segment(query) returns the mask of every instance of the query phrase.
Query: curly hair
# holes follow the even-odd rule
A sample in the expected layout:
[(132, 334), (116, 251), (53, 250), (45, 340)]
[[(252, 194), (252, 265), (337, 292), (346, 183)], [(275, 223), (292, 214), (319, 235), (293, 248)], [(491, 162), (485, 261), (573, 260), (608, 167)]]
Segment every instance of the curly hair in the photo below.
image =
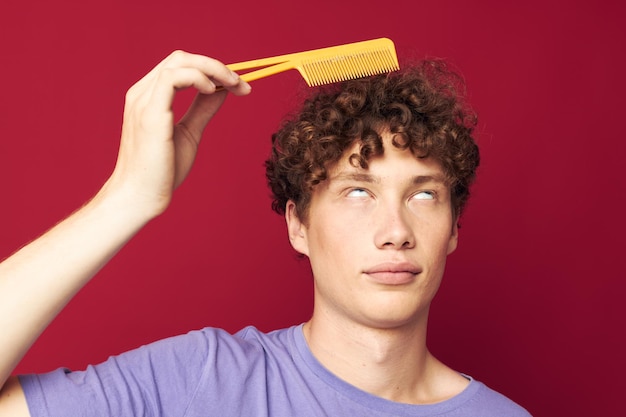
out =
[(401, 149), (408, 149), (418, 158), (432, 158), (440, 163), (451, 191), (453, 214), (459, 218), (467, 201), (480, 159), (478, 147), (473, 136), (477, 120), (476, 115), (465, 102), (465, 85), (461, 77), (443, 60), (424, 60), (401, 71), (338, 83), (318, 88), (313, 95), (306, 99), (300, 112), (284, 121), (281, 128), (272, 137), (271, 155), (265, 163), (267, 181), (273, 195), (272, 209), (280, 214), (284, 214), (287, 202), (295, 201), (297, 217), (306, 221), (312, 191), (315, 186), (327, 179), (328, 169), (338, 162), (355, 141), (360, 141), (360, 150), (348, 157), (353, 166), (367, 169), (369, 159), (384, 154), (381, 132), (390, 132), (393, 136), (393, 145)]

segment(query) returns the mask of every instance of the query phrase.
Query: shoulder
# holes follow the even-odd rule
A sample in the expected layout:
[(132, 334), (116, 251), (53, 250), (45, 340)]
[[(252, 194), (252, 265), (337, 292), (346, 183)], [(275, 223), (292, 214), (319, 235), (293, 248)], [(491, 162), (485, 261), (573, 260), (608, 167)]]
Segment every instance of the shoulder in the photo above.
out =
[(267, 333), (260, 330), (253, 326), (248, 326), (235, 333), (231, 333), (221, 328), (209, 327), (191, 331), (185, 334), (162, 339), (152, 343), (140, 347), (137, 351), (141, 353), (147, 353), (155, 351), (163, 351), (168, 352), (175, 351), (188, 351), (201, 352), (213, 350), (220, 346), (227, 346), (236, 351), (240, 349), (244, 350), (253, 349), (256, 347), (262, 348), (267, 346), (282, 345), (288, 344), (293, 334), (295, 327), (277, 330)]
[[(244, 395), (254, 396), (255, 392), (248, 386), (264, 387), (267, 376), (267, 365), (274, 367), (277, 362), (283, 362), (288, 350), (282, 342), (289, 340), (290, 329), (266, 333), (250, 327), (233, 334), (219, 328), (206, 328), (160, 340), (110, 358), (102, 363), (88, 367), (80, 372), (61, 368), (46, 374), (20, 376), (20, 381), (30, 408), (60, 415), (89, 415), (89, 411), (95, 409), (114, 409), (117, 415), (139, 415), (150, 414), (154, 405), (168, 416), (187, 407), (198, 407), (205, 410), (207, 402), (231, 407), (239, 402)], [(66, 398), (74, 398), (69, 404)]]
[(233, 335), (236, 338), (240, 338), (247, 342), (262, 345), (281, 345), (290, 344), (294, 337), (295, 333), (300, 326), (296, 326), (270, 331), (272, 332), (264, 332), (253, 326), (248, 326)]
[(467, 406), (474, 409), (483, 411), (481, 415), (485, 417), (492, 416), (523, 417), (531, 417), (530, 413), (524, 408), (506, 396), (492, 389), (483, 383), (473, 379), (472, 384), (476, 384), (475, 393), (469, 400)]

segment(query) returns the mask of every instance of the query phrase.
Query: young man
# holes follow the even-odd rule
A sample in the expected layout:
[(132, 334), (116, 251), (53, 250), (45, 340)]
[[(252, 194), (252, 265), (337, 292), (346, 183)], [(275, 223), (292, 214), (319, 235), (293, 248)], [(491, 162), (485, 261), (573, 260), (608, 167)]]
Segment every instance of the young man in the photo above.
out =
[[(315, 303), (309, 322), (265, 335), (251, 326), (233, 336), (212, 327), (151, 344), (80, 372), (56, 371), (49, 374), (9, 377), (13, 368), (47, 324), (83, 285), (147, 222), (165, 210), (175, 189), (189, 172), (205, 126), (223, 102), (227, 91), (214, 92), (216, 84), (237, 95), (249, 94), (250, 87), (219, 62), (206, 57), (176, 51), (128, 91), (118, 162), (111, 176), (99, 193), (80, 210), (0, 264), (0, 382), (4, 385), (0, 399), (0, 416), (123, 416), (140, 415), (185, 416), (428, 416), (528, 416), (524, 409), (470, 377), (452, 370), (432, 356), (425, 345), (429, 305), (441, 281), (447, 255), (457, 248), (458, 222), (478, 163), (478, 151), (471, 135), (475, 119), (455, 93), (456, 79), (441, 65), (432, 62), (408, 71), (330, 86), (309, 99), (298, 116), (285, 124), (273, 138), (273, 151), (267, 163), (267, 178), (274, 195), (273, 209), (285, 215), (289, 237), (294, 249), (310, 258), (314, 279)], [(200, 93), (181, 122), (174, 124), (171, 107), (177, 88), (195, 87)]]

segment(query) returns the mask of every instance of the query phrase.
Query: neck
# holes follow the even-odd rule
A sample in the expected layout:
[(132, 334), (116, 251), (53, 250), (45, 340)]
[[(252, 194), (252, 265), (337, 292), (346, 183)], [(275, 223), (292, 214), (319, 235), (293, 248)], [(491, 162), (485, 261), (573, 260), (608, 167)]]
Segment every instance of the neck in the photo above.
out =
[(427, 314), (415, 321), (401, 326), (390, 328), (380, 328), (348, 322), (333, 321), (328, 318), (314, 314), (311, 320), (304, 325), (304, 332), (308, 345), (318, 361), (338, 377), (364, 391), (380, 397), (399, 402), (418, 404), (439, 402), (457, 394), (465, 388), (467, 380), (441, 363), (429, 353), (426, 344)]

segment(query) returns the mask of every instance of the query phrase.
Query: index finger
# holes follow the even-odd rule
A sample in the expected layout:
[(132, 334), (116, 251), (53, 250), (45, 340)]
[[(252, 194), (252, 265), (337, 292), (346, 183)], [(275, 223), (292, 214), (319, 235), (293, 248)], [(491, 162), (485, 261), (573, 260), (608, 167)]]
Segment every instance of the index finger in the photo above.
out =
[[(185, 69), (197, 71), (207, 78), (210, 83), (204, 82), (195, 83), (198, 85), (204, 85), (206, 88), (201, 88), (201, 92), (206, 93), (211, 93), (215, 91), (215, 86), (222, 86), (237, 95), (243, 95), (250, 92), (250, 86), (224, 64), (218, 60), (203, 55), (190, 53), (180, 50), (176, 50), (169, 55), (158, 64), (134, 85), (135, 89), (142, 91), (153, 88), (160, 76), (165, 72), (178, 69)], [(177, 88), (182, 88), (185, 86), (177, 86)]]
[(211, 80), (217, 86), (221, 86), (238, 95), (247, 94), (250, 89), (249, 84), (241, 79), (238, 74), (231, 70), (223, 63), (219, 60), (202, 55), (190, 53), (178, 50), (169, 55), (160, 65), (164, 68), (192, 68), (198, 70)]

